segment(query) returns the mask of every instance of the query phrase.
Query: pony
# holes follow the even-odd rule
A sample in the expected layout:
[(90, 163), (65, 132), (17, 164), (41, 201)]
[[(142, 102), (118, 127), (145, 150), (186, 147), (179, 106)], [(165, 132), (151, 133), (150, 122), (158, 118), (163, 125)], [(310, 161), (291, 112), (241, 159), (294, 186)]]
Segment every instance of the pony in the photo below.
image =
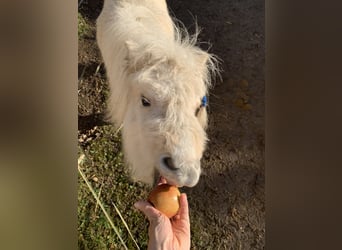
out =
[(113, 123), (118, 126), (122, 125), (122, 140), (125, 160), (130, 169), (131, 177), (134, 181), (140, 181), (151, 185), (155, 182), (156, 173), (165, 178), (168, 183), (180, 187), (184, 186), (193, 187), (198, 183), (201, 172), (201, 166), (200, 162), (208, 140), (206, 130), (208, 121), (206, 109), (208, 90), (211, 85), (212, 73), (216, 72), (216, 57), (196, 46), (198, 34), (197, 27), (195, 35), (190, 36), (185, 28), (181, 28), (170, 16), (165, 0), (105, 0), (103, 9), (96, 21), (97, 41), (104, 63), (109, 84), (110, 94), (108, 103), (109, 115)]

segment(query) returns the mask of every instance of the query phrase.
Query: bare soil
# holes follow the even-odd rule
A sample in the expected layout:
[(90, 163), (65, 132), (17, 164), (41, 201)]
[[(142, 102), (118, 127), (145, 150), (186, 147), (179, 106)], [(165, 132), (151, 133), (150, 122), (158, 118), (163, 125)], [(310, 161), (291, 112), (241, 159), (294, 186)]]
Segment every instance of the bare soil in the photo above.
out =
[[(209, 102), (209, 124), (208, 135), (210, 140), (202, 161), (203, 174), (198, 185), (193, 188), (183, 188), (182, 191), (188, 194), (191, 216), (191, 220), (197, 220), (197, 227), (193, 229), (202, 231), (200, 237), (195, 236), (191, 239), (196, 242), (196, 249), (265, 249), (265, 212), (264, 121), (264, 96), (265, 92), (264, 81), (265, 50), (264, 23), (265, 9), (263, 0), (208, 0), (184, 1), (168, 0), (171, 14), (181, 20), (190, 31), (194, 31), (194, 18), (202, 29), (200, 36), (200, 41), (205, 42), (209, 41), (211, 45), (209, 51), (221, 58), (222, 80), (218, 79), (210, 93)], [(103, 114), (105, 110), (104, 101), (106, 97), (105, 84), (103, 77), (103, 66), (95, 73), (101, 60), (94, 36), (81, 40), (79, 51), (79, 75), (91, 75), (91, 80), (79, 86), (79, 129), (80, 133), (104, 123)], [(93, 26), (102, 6), (102, 1), (94, 0), (88, 0), (82, 5), (80, 12), (89, 18)], [(208, 44), (200, 43), (204, 49), (209, 49)]]

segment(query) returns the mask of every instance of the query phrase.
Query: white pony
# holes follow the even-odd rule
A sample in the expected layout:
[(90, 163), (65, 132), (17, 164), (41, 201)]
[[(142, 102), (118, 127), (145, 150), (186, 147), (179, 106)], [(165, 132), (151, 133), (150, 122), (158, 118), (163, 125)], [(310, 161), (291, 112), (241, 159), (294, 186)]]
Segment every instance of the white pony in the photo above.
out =
[(206, 101), (207, 90), (210, 84), (210, 73), (216, 70), (213, 56), (195, 46), (197, 35), (190, 37), (185, 30), (182, 30), (175, 25), (170, 17), (165, 0), (105, 0), (103, 9), (97, 20), (97, 39), (107, 72), (111, 94), (108, 106), (111, 117), (116, 125), (123, 125), (123, 144), (126, 160), (130, 168), (133, 180), (153, 184), (156, 169), (170, 184), (193, 187), (197, 184), (201, 171), (200, 162), (207, 140), (205, 129), (207, 124)]

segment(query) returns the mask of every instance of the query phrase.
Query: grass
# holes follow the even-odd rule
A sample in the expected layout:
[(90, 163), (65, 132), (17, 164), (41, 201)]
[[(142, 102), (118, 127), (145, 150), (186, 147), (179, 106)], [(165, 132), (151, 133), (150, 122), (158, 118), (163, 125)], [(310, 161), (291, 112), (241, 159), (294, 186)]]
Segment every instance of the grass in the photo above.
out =
[[(78, 187), (78, 249), (125, 249), (124, 244), (129, 249), (147, 249), (147, 237), (148, 221), (144, 216), (132, 206), (137, 200), (146, 199), (149, 189), (147, 186), (139, 183), (134, 183), (130, 181), (128, 172), (123, 163), (123, 156), (121, 148), (121, 136), (111, 125), (104, 125), (95, 127), (87, 131), (79, 131), (79, 135), (83, 139), (79, 141), (79, 155), (84, 155), (84, 159), (79, 166)], [(78, 16), (78, 30), (79, 40), (92, 37), (92, 25), (88, 20), (79, 13)], [(103, 75), (99, 82), (100, 86), (87, 90), (94, 94), (90, 90), (103, 94), (106, 99), (108, 95)], [(106, 101), (101, 99), (102, 103), (95, 104), (102, 107)], [(91, 74), (97, 75), (97, 70)], [(83, 81), (90, 81), (86, 77)]]
[[(78, 164), (78, 170), (84, 181), (91, 192), (97, 203), (96, 204), (95, 210), (97, 209), (98, 205), (100, 206), (102, 211), (106, 217), (107, 221), (110, 223), (111, 227), (115, 232), (119, 239), (122, 245), (126, 249), (128, 249), (126, 244), (122, 238), (117, 228), (114, 224), (111, 218), (105, 208), (99, 197), (100, 197), (102, 189), (102, 185), (98, 194), (96, 194), (96, 193), (87, 179), (81, 168), (81, 164), (82, 164), (84, 158), (84, 154), (83, 154), (79, 157)], [(133, 237), (126, 223), (121, 214), (117, 208), (114, 203), (112, 203), (125, 226), (129, 233), (131, 237), (131, 238), (137, 246), (137, 250), (139, 247)]]
[(82, 38), (90, 34), (91, 30), (90, 26), (85, 18), (79, 13), (78, 14), (78, 37), (81, 38)]
[[(99, 198), (118, 232), (129, 249), (137, 249), (136, 245), (132, 238), (134, 238), (140, 249), (147, 249), (148, 233), (148, 222), (144, 215), (135, 209), (133, 205), (137, 200), (146, 199), (150, 188), (140, 183), (134, 183), (130, 181), (128, 172), (123, 162), (123, 156), (121, 146), (121, 136), (110, 124), (92, 129), (92, 134), (98, 135), (91, 140), (82, 144), (79, 148), (79, 153), (86, 156), (80, 167), (92, 188)], [(79, 249), (125, 249), (119, 238), (113, 229), (105, 215), (81, 175), (79, 175), (78, 182), (78, 233), (79, 231), (78, 246)], [(191, 224), (192, 246), (200, 247), (197, 249), (206, 249), (208, 242), (203, 242), (201, 238), (203, 230), (198, 219), (191, 216)], [(127, 225), (133, 237), (131, 237), (117, 212), (114, 203)], [(92, 138), (90, 134), (88, 138)]]
[[(138, 243), (139, 247), (144, 250), (147, 246), (147, 230), (148, 222), (142, 214), (133, 207), (134, 202), (140, 199), (145, 199), (149, 188), (139, 183), (134, 183), (129, 180), (127, 169), (123, 165), (123, 156), (121, 152), (121, 147), (120, 134), (115, 135), (116, 132), (112, 126), (106, 125), (95, 129), (93, 132), (99, 136), (80, 147), (80, 153), (84, 153), (85, 159), (81, 165), (81, 169), (111, 218), (120, 235), (129, 249), (137, 249), (135, 243), (130, 236), (125, 226), (112, 203), (114, 203), (129, 227), (133, 237)], [(79, 249), (124, 249), (122, 244), (91, 192), (81, 175), (79, 175), (78, 204), (78, 224), (79, 238), (78, 243)]]

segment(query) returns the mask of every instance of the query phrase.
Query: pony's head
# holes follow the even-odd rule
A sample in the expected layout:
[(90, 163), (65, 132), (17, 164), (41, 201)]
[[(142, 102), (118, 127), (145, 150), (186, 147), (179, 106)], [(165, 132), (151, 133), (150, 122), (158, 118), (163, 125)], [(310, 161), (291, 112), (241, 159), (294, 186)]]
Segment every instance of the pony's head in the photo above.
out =
[(156, 169), (171, 184), (191, 187), (197, 184), (201, 171), (200, 162), (207, 140), (205, 129), (207, 125), (206, 97), (210, 79), (210, 69), (214, 69), (211, 55), (190, 44), (182, 43), (177, 44), (141, 45), (129, 41), (125, 44), (127, 48), (126, 69), (128, 89), (127, 100), (123, 121), (123, 142), (126, 159), (130, 165), (133, 179), (153, 184)]

